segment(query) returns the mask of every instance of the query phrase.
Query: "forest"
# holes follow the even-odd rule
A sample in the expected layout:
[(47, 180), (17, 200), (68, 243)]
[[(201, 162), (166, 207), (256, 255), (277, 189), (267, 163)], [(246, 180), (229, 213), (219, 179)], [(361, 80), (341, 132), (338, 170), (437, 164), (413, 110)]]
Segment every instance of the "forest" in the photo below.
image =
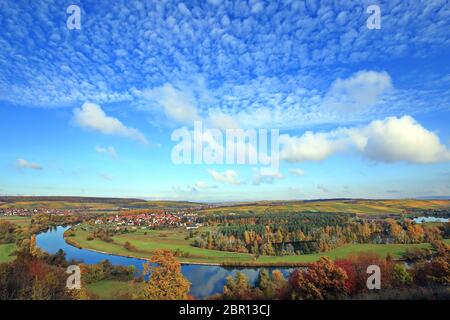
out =
[(266, 214), (254, 214), (224, 215), (204, 217), (202, 222), (214, 228), (197, 234), (192, 241), (193, 246), (224, 251), (251, 253), (257, 255), (283, 255), (306, 254), (328, 251), (346, 244), (359, 243), (388, 244), (394, 243), (405, 244), (428, 242), (448, 237), (450, 232), (448, 223), (437, 226), (430, 226), (417, 224), (406, 218), (398, 219), (364, 219), (348, 213), (308, 213), (294, 212), (292, 213)]

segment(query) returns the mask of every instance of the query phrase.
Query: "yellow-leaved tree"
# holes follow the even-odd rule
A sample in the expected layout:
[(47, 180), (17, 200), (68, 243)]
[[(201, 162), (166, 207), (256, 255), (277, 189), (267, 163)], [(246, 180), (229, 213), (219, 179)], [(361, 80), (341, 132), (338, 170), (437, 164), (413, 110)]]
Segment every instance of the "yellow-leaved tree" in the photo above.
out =
[(150, 276), (148, 281), (144, 283), (137, 293), (133, 298), (148, 300), (181, 300), (189, 298), (188, 293), (189, 293), (190, 285), (189, 281), (184, 277), (181, 271), (181, 265), (170, 250), (156, 250), (150, 261), (151, 263), (144, 264), (144, 276)]

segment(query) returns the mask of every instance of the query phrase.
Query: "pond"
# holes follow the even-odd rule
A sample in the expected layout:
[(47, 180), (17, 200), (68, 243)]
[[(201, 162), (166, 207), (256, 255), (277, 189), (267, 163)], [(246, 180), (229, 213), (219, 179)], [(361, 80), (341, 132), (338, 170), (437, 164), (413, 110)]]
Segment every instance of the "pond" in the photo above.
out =
[[(256, 280), (259, 272), (262, 268), (231, 268), (226, 267), (190, 264), (181, 266), (183, 275), (191, 282), (191, 295), (199, 299), (201, 299), (217, 293), (222, 293), (226, 280), (229, 275), (233, 276), (239, 271), (245, 274), (253, 284)], [(80, 249), (70, 245), (64, 240), (64, 232), (71, 227), (60, 227), (38, 234), (36, 238), (36, 243), (38, 247), (52, 254), (61, 249), (66, 253), (67, 260), (76, 259), (74, 260), (82, 261), (87, 264), (95, 264), (104, 260), (108, 260), (114, 265), (121, 265), (125, 266), (134, 265), (137, 270), (142, 270), (142, 265), (145, 261), (141, 259), (125, 257), (109, 254), (100, 253), (86, 249)], [(278, 268), (286, 275), (293, 270), (290, 268)], [(274, 268), (266, 268), (270, 270)]]
[(413, 221), (420, 224), (420, 223), (433, 222), (449, 222), (449, 219), (447, 218), (433, 217), (429, 216), (426, 216), (422, 217), (417, 217), (411, 220)]

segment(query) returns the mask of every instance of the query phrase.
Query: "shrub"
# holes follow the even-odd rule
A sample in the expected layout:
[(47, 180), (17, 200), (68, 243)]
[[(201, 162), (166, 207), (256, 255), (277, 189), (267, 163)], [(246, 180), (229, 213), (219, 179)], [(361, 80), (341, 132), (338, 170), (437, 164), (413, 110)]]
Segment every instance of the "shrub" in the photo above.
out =
[(127, 241), (126, 241), (123, 246), (126, 250), (131, 251), (137, 251), (137, 248), (129, 242)]
[(407, 248), (404, 254), (403, 253), (403, 258), (407, 260), (408, 261), (413, 261), (429, 259), (430, 258), (432, 253), (430, 249), (424, 248)]
[(406, 286), (411, 284), (413, 280), (412, 275), (408, 272), (403, 264), (397, 264), (393, 267), (392, 274), (392, 281), (394, 286), (399, 287)]
[(310, 264), (307, 270), (296, 269), (289, 278), (289, 282), (292, 288), (292, 299), (305, 300), (314, 300), (337, 299), (342, 298), (346, 296), (346, 288), (345, 283), (347, 279), (347, 274), (343, 269), (339, 267), (328, 257), (323, 257), (318, 261)]

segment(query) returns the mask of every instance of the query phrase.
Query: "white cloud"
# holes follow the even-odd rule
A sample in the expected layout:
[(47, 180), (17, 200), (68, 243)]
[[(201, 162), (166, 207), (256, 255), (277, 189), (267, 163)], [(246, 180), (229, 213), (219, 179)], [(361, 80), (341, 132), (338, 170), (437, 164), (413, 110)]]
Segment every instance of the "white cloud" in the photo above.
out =
[(173, 191), (178, 194), (189, 194), (198, 193), (198, 188), (194, 187), (196, 186), (185, 185), (187, 186), (173, 185), (172, 188)]
[(43, 170), (43, 167), (40, 165), (35, 163), (31, 163), (24, 159), (20, 158), (18, 158), (16, 162), (16, 165), (20, 168), (24, 168), (36, 170)]
[(284, 146), (280, 154), (281, 159), (291, 162), (312, 161), (319, 161), (324, 159), (339, 151), (345, 150), (347, 146), (341, 135), (334, 132), (328, 133), (321, 132), (315, 133), (309, 131), (299, 137), (286, 135), (280, 135), (280, 143)]
[(236, 129), (240, 128), (240, 126), (238, 122), (235, 118), (220, 111), (216, 111), (218, 112), (214, 112), (210, 113), (208, 121), (212, 127), (212, 128), (216, 128), (225, 131), (228, 129)]
[(217, 187), (218, 186), (213, 185), (209, 185), (207, 182), (199, 180), (198, 182), (197, 180), (194, 186), (197, 189), (213, 189)]
[(218, 182), (230, 184), (237, 185), (241, 183), (238, 178), (238, 175), (236, 171), (232, 170), (226, 170), (225, 172), (221, 173), (215, 170), (209, 169), (208, 171), (214, 180)]
[(251, 13), (256, 14), (257, 14), (263, 11), (264, 10), (264, 6), (263, 3), (259, 2), (254, 3), (251, 9)]
[(450, 150), (440, 142), (439, 137), (434, 133), (426, 129), (410, 116), (404, 116), (400, 118), (394, 117), (373, 121), (364, 127), (342, 128), (329, 132), (314, 133), (309, 131), (299, 137), (286, 135), (280, 136), (280, 141), (283, 146), (281, 153), (281, 159), (292, 162), (310, 161), (317, 161), (322, 160), (338, 152), (346, 151), (351, 147), (367, 158), (374, 161), (392, 163), (390, 162), (405, 161), (411, 163), (421, 163), (421, 164), (450, 161)]
[(130, 138), (138, 141), (144, 144), (148, 144), (148, 141), (142, 133), (136, 129), (125, 126), (121, 121), (116, 118), (106, 115), (100, 106), (94, 103), (86, 102), (79, 108), (73, 109), (74, 119), (75, 123), (81, 127), (101, 132), (101, 133), (109, 135), (117, 135)]
[(188, 9), (184, 3), (179, 3), (178, 6), (179, 11), (185, 15), (188, 16), (192, 15), (191, 14), (190, 10)]
[(198, 181), (195, 183), (195, 187), (199, 189), (204, 189), (208, 188), (208, 184), (204, 181)]
[(357, 137), (361, 142), (355, 143), (365, 156), (376, 161), (388, 162), (405, 161), (413, 163), (431, 163), (445, 161), (450, 161), (450, 152), (448, 148), (440, 142), (439, 137), (434, 133), (426, 129), (410, 116), (404, 116), (400, 118), (392, 117), (381, 120), (373, 121), (366, 127), (359, 130), (354, 128)]
[(295, 175), (300, 176), (304, 176), (305, 173), (304, 170), (296, 168), (297, 169), (291, 169), (290, 172)]
[(181, 123), (185, 124), (192, 125), (194, 121), (200, 119), (197, 108), (195, 105), (195, 99), (189, 94), (177, 89), (170, 84), (165, 84), (163, 86), (144, 91), (143, 96), (150, 101), (156, 102), (164, 111), (167, 116)]
[(267, 184), (271, 184), (275, 182), (275, 180), (279, 180), (284, 179), (284, 176), (279, 172), (265, 172), (258, 170), (254, 170), (253, 179), (253, 183), (254, 185), (258, 185), (266, 183)]
[(96, 150), (97, 153), (107, 155), (111, 157), (112, 158), (117, 158), (117, 153), (114, 147), (111, 146), (107, 147), (96, 146), (95, 150)]
[(325, 98), (325, 103), (331, 103), (331, 105), (353, 106), (358, 107), (371, 105), (377, 102), (380, 96), (392, 88), (392, 82), (391, 78), (387, 72), (379, 72), (362, 70), (345, 79), (337, 78), (332, 84)]

